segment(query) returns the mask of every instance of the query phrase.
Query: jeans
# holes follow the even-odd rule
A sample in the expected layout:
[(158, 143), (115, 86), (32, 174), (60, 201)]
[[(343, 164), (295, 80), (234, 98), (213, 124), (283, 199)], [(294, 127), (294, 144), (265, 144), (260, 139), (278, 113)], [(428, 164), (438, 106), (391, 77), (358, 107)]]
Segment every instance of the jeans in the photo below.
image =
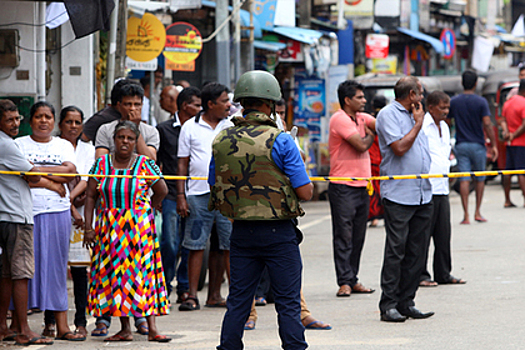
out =
[[(183, 238), (185, 225), (185, 220), (181, 218), (176, 211), (176, 201), (168, 199), (164, 199), (162, 203), (162, 232), (160, 244), (162, 263), (164, 270), (165, 277), (168, 290), (168, 297), (171, 293), (172, 289), (171, 282), (177, 276), (177, 293), (180, 294), (189, 289), (188, 270), (187, 262), (189, 253), (188, 249), (181, 246)], [(180, 250), (181, 259), (177, 270), (177, 257)]]

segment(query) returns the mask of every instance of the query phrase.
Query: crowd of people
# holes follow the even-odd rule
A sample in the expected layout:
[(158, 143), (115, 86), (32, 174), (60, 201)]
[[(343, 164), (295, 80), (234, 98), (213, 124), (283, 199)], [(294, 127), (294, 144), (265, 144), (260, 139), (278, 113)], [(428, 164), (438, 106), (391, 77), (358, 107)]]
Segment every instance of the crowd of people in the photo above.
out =
[[(254, 330), (258, 315), (254, 306), (275, 302), (282, 343), (284, 349), (306, 349), (304, 329), (330, 330), (332, 326), (317, 319), (309, 312), (301, 288), (302, 263), (298, 246), (303, 238), (296, 218), (304, 214), (299, 201), (311, 199), (313, 187), (304, 164), (305, 157), (293, 133), (287, 132), (284, 102), (278, 80), (268, 72), (254, 71), (242, 75), (232, 96), (227, 86), (212, 82), (199, 89), (183, 82), (160, 89), (156, 79), (155, 95), (149, 96), (149, 77), (139, 84), (125, 78), (116, 83), (111, 93), (111, 104), (84, 122), (83, 112), (76, 106), (63, 107), (58, 124), (59, 132), (55, 137), (55, 110), (51, 104), (39, 101), (32, 106), (29, 118), (32, 135), (16, 138), (22, 118), (15, 104), (8, 100), (0, 100), (0, 170), (42, 172), (46, 175), (0, 176), (0, 242), (2, 262), (0, 297), (0, 339), (23, 345), (53, 343), (52, 339), (83, 342), (89, 335), (105, 337), (106, 341), (132, 341), (133, 333), (129, 317), (133, 316), (135, 329), (153, 342), (170, 342), (170, 338), (159, 331), (154, 318), (169, 314), (172, 304), (178, 303), (180, 312), (200, 310), (198, 290), (205, 249), (210, 236), (212, 243), (208, 259), (209, 283), (205, 307), (226, 309), (218, 349), (241, 349), (244, 330)], [(418, 287), (467, 283), (452, 275), (449, 187), (446, 178), (376, 181), (332, 180), (329, 187), (337, 297), (349, 297), (354, 293), (374, 293), (359, 281), (359, 268), (368, 223), (384, 217), (386, 237), (381, 279), (380, 320), (387, 322), (403, 322), (408, 318), (422, 319), (434, 314), (416, 309), (414, 300)], [(487, 102), (474, 94), (478, 75), (468, 70), (463, 75), (464, 93), (452, 98), (440, 90), (429, 93), (422, 105), (424, 90), (416, 77), (402, 77), (394, 87), (395, 99), (389, 104), (380, 95), (373, 99), (373, 115), (365, 113), (364, 86), (351, 79), (340, 84), (337, 92), (341, 108), (329, 120), (330, 177), (340, 178), (449, 172), (451, 147), (448, 123), (453, 118), (456, 126), (456, 152), (461, 172), (483, 170), (486, 156), (483, 132), (494, 142)], [(525, 83), (523, 79), (517, 92), (505, 105), (508, 163), (511, 168), (525, 168), (521, 139), (525, 132), (522, 114)], [(74, 332), (68, 327), (67, 266), (71, 267), (75, 305)], [(28, 327), (27, 310), (45, 311), (42, 336)], [(475, 221), (486, 222), (480, 211), (484, 181), (477, 177)], [(464, 212), (463, 224), (469, 224), (467, 179), (461, 179), (461, 195)], [(144, 101), (160, 106), (169, 118), (144, 113)], [(160, 175), (205, 177), (209, 180), (163, 180)], [(433, 275), (426, 269), (430, 242), (434, 241)], [(109, 337), (112, 316), (119, 317), (122, 329)], [(87, 333), (86, 311), (97, 319), (95, 329)], [(221, 285), (226, 278), (230, 288), (226, 299), (221, 294)], [(155, 215), (162, 215), (162, 227), (156, 227)], [(145, 122), (155, 118), (156, 127)], [(494, 146), (491, 157), (499, 156)], [(13, 320), (8, 327), (8, 312)]]

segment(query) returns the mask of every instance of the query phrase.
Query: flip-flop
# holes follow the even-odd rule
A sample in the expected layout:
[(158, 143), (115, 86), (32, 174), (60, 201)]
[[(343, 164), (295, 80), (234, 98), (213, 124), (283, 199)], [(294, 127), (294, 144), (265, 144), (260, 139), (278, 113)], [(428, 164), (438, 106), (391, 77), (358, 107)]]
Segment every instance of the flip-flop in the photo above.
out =
[(419, 286), (422, 287), (437, 287), (438, 285), (438, 283), (432, 280), (426, 279), (427, 280), (420, 281)]
[(477, 222), (484, 223), (488, 221), (488, 220), (482, 217), (480, 218), (475, 218), (476, 223)]
[[(103, 336), (107, 336), (109, 332), (108, 329), (108, 327), (103, 323), (99, 323), (98, 325), (97, 323), (97, 328), (96, 328), (91, 332), (91, 336), (101, 337)], [(99, 326), (103, 326), (103, 328), (99, 328)], [(95, 333), (96, 332), (98, 333)]]
[(149, 341), (157, 342), (162, 343), (166, 343), (171, 341), (173, 339), (167, 336), (158, 334), (153, 339), (149, 339)]
[(17, 333), (16, 333), (9, 335), (3, 338), (2, 340), (5, 341), (14, 341), (17, 335)]
[(460, 225), (469, 225), (470, 223), (470, 221), (466, 220), (464, 220), (460, 222)]
[(250, 320), (246, 322), (244, 326), (244, 330), (254, 330), (255, 328), (255, 321), (251, 320)]
[(255, 306), (266, 306), (267, 304), (267, 302), (265, 298), (264, 297), (260, 297), (255, 299)]
[(305, 329), (316, 330), (331, 330), (332, 328), (331, 326), (323, 327), (318, 327), (314, 326), (317, 325), (321, 326), (326, 324), (325, 323), (321, 321), (317, 320), (315, 321), (314, 321), (305, 326)]
[(444, 282), (437, 282), (440, 284), (466, 284), (466, 281), (459, 278), (451, 277), (448, 281)]
[(85, 341), (86, 339), (86, 337), (74, 338), (67, 338), (68, 335), (73, 335), (74, 337), (74, 333), (70, 331), (67, 331), (69, 332), (65, 332), (62, 336), (58, 336), (54, 339), (57, 340), (74, 341)]
[(20, 346), (41, 345), (51, 345), (55, 343), (53, 341), (47, 342), (37, 342), (40, 340), (47, 340), (47, 338), (42, 336), (39, 337), (35, 337), (31, 339), (27, 342), (24, 343), (16, 342), (15, 341), (15, 345)]
[(227, 307), (226, 302), (225, 300), (212, 304), (205, 304), (205, 307), (212, 308), (225, 308)]
[(114, 335), (104, 339), (105, 342), (124, 342), (133, 341), (133, 337), (134, 336), (130, 335), (130, 338), (127, 338), (117, 333), (117, 334)]
[(138, 326), (136, 331), (138, 334), (145, 335), (149, 335), (149, 329), (147, 325), (147, 323), (143, 323)]
[[(367, 288), (364, 287), (361, 283), (357, 283), (352, 289), (352, 293), (359, 294), (370, 294), (375, 292), (375, 289)], [(354, 288), (358, 287), (357, 288), (357, 289)]]
[(514, 204), (512, 203), (508, 205), (504, 205), (504, 208), (513, 208), (518, 207)]
[[(338, 297), (350, 297), (351, 293), (352, 293), (352, 289), (351, 287), (347, 285), (342, 285), (336, 295)], [(343, 287), (347, 287), (348, 288), (343, 288)]]

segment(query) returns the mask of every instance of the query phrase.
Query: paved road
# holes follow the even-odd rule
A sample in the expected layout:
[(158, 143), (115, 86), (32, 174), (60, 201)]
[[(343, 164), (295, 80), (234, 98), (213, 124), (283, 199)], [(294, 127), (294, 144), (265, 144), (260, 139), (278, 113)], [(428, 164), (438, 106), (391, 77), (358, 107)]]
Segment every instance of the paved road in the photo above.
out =
[[(503, 194), (500, 186), (494, 180), (487, 188), (482, 212), (490, 222), (460, 226), (462, 212), (458, 194), (451, 194), (453, 229), (453, 274), (469, 281), (466, 285), (442, 286), (418, 290), (416, 305), (423, 311), (433, 310), (437, 314), (428, 320), (410, 320), (403, 324), (390, 324), (379, 321), (378, 303), (380, 295), (379, 279), (384, 243), (384, 226), (369, 229), (363, 253), (360, 276), (362, 283), (379, 291), (370, 295), (353, 295), (349, 298), (335, 298), (337, 289), (331, 251), (331, 229), (328, 202), (313, 202), (304, 204), (307, 214), (300, 222), (307, 237), (301, 246), (304, 262), (304, 294), (314, 316), (333, 325), (332, 331), (307, 331), (307, 340), (311, 348), (323, 350), (360, 348), (368, 349), (525, 349), (525, 333), (523, 329), (525, 318), (525, 259), (522, 251), (525, 246), (525, 208), (503, 209)], [(174, 310), (169, 316), (157, 318), (159, 328), (174, 339), (170, 344), (150, 344), (144, 336), (136, 335), (133, 342), (107, 344), (101, 339), (90, 337), (86, 342), (78, 343), (56, 341), (53, 349), (103, 349), (107, 348), (128, 349), (214, 349), (218, 342), (221, 322), (224, 310), (204, 308), (200, 311), (185, 313)], [(256, 330), (245, 333), (246, 349), (267, 350), (280, 348), (276, 324), (276, 315), (272, 306), (258, 307), (259, 317)], [(41, 329), (42, 315), (30, 316), (32, 329)], [(521, 195), (515, 190), (511, 193), (516, 204), (521, 205)], [(12, 343), (0, 343), (0, 349), (12, 347)], [(118, 322), (116, 318), (112, 331), (117, 330)], [(90, 319), (89, 331), (93, 328), (93, 319)], [(205, 297), (205, 292), (200, 292), (201, 302)], [(224, 285), (224, 296), (228, 288)], [(471, 206), (475, 199), (471, 196)]]

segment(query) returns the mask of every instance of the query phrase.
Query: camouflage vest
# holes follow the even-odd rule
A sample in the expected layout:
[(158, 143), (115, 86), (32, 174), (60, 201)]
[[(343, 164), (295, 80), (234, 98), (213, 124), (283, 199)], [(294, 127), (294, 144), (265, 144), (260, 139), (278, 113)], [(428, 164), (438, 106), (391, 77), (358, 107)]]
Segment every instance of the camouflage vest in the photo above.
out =
[(211, 190), (209, 210), (218, 209), (224, 216), (238, 220), (278, 220), (289, 219), (304, 215), (298, 199), (289, 179), (272, 160), (271, 152), (276, 138), (281, 132), (271, 118), (260, 112), (251, 112), (243, 118), (232, 118), (235, 126), (224, 130), (219, 133), (213, 142), (213, 154), (215, 162), (215, 175), (216, 181)]

